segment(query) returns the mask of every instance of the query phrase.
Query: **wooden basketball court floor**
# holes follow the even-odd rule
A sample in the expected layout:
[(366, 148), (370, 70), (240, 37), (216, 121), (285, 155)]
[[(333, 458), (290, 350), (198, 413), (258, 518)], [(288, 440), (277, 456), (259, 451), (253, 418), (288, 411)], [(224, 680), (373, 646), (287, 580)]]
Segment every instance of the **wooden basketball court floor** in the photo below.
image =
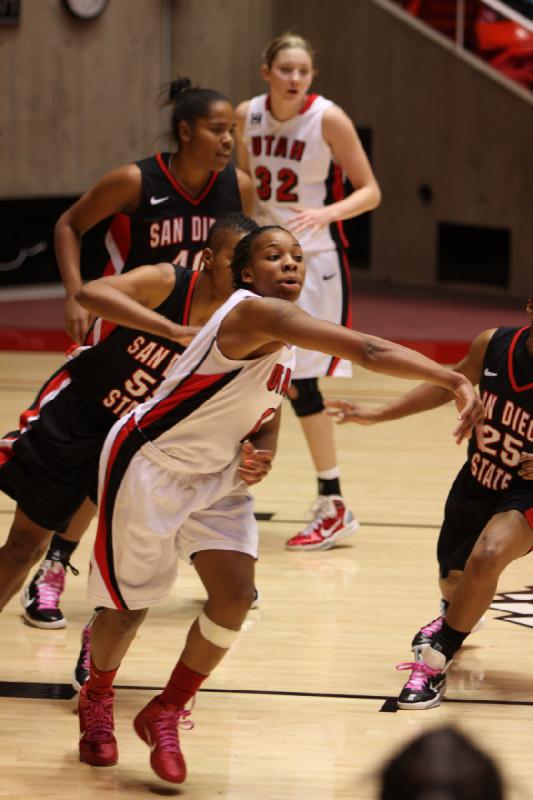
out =
[[(132, 733), (131, 718), (163, 684), (183, 644), (184, 633), (201, 608), (204, 593), (193, 570), (185, 564), (169, 600), (151, 612), (118, 675), (116, 724), (121, 758), (117, 766), (97, 769), (78, 762), (75, 704), (69, 682), (78, 651), (80, 630), (91, 612), (84, 592), (91, 538), (89, 534), (73, 558), (81, 576), (69, 577), (62, 605), (70, 623), (65, 630), (38, 630), (23, 624), (18, 597), (13, 599), (2, 616), (0, 694), (0, 798), (144, 798), (149, 795), (207, 800), (369, 800), (376, 797), (375, 775), (383, 759), (415, 734), (441, 723), (456, 723), (497, 758), (509, 783), (511, 798), (533, 796), (529, 736), (533, 721), (533, 610), (532, 595), (513, 597), (531, 586), (531, 556), (513, 564), (500, 580), (500, 608), (488, 611), (486, 628), (471, 636), (451, 670), (447, 699), (439, 708), (419, 712), (395, 711), (394, 699), (409, 673), (394, 671), (395, 663), (410, 660), (409, 641), (418, 627), (438, 614), (434, 550), (446, 492), (465, 453), (453, 443), (454, 409), (450, 406), (415, 417), (375, 427), (343, 426), (337, 430), (345, 494), (361, 522), (359, 533), (328, 552), (296, 554), (284, 551), (284, 541), (300, 527), (315, 488), (308, 455), (290, 407), (285, 408), (278, 460), (271, 476), (255, 490), (261, 533), (261, 554), (256, 576), (262, 599), (260, 608), (250, 613), (238, 643), (199, 693), (194, 711), (195, 729), (180, 734), (190, 773), (182, 788), (160, 782), (149, 768), (147, 747)], [(59, 354), (0, 353), (1, 431), (11, 430), (43, 380), (62, 361)], [(327, 381), (326, 394), (378, 403), (412, 384), (357, 370), (353, 381)], [(13, 503), (0, 494), (0, 541), (8, 530)]]

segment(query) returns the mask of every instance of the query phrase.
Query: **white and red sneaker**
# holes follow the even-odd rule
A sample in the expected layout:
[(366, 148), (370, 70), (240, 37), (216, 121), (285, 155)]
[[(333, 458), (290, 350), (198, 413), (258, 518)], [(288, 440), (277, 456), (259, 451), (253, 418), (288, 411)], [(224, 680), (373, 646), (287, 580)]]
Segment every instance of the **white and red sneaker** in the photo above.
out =
[(160, 702), (158, 696), (149, 702), (137, 715), (134, 721), (134, 728), (139, 737), (149, 746), (151, 751), (150, 760), (151, 767), (161, 779), (174, 783), (182, 783), (186, 780), (187, 771), (186, 764), (181, 750), (178, 733), (178, 726), (187, 729), (193, 728), (193, 722), (189, 719), (190, 711)]
[(327, 550), (334, 546), (336, 542), (356, 532), (359, 526), (351, 511), (347, 508), (342, 497), (336, 495), (332, 496), (319, 496), (310, 508), (313, 518), (309, 525), (286, 542), (286, 549), (298, 551)]

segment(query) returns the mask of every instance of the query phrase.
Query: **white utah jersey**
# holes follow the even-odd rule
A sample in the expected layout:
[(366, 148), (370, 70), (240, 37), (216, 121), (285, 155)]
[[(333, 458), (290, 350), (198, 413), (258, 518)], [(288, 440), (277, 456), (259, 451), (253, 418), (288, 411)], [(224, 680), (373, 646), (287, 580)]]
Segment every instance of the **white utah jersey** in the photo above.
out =
[[(322, 119), (325, 111), (333, 106), (332, 102), (319, 95), (309, 95), (301, 112), (289, 120), (280, 121), (271, 115), (269, 96), (265, 94), (250, 99), (243, 135), (248, 152), (251, 174), (256, 183), (254, 218), (260, 225), (275, 224), (283, 226), (295, 215), (294, 206), (305, 208), (320, 208), (325, 205), (327, 192), (327, 181), (332, 165), (332, 152), (322, 135)], [(308, 229), (297, 234), (305, 254), (335, 249), (335, 243), (327, 227), (315, 232)]]
[(180, 358), (168, 369), (166, 378), (151, 399), (137, 407), (133, 413), (136, 425), (144, 437), (173, 460), (175, 471), (191, 474), (213, 473), (222, 470), (235, 458), (241, 442), (259, 429), (262, 424), (271, 418), (289, 389), (294, 362), (294, 348), (286, 346), (270, 354), (247, 360), (232, 360), (223, 355), (217, 344), (218, 329), (225, 317), (237, 304), (258, 296), (243, 289), (236, 291), (215, 313), (199, 332)]

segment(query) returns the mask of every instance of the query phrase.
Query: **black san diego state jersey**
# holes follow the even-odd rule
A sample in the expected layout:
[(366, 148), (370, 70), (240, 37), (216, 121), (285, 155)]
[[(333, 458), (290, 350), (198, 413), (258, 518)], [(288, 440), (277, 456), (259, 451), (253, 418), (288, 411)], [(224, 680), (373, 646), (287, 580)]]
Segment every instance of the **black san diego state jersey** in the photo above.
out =
[(160, 153), (134, 163), (140, 168), (142, 179), (140, 203), (134, 212), (115, 214), (105, 235), (105, 248), (109, 257), (104, 271), (105, 275), (121, 273), (142, 265), (165, 262), (195, 269), (199, 268), (201, 253), (206, 244), (209, 229), (216, 219), (230, 212), (240, 212), (242, 208), (235, 167), (230, 163), (222, 172), (213, 172), (201, 193), (195, 198), (190, 197), (182, 186), (176, 181), (169, 168), (170, 153)]
[(527, 350), (526, 342), (530, 332), (530, 327), (520, 328), (501, 328), (496, 330), (487, 346), (479, 388), (485, 412), (484, 431), (484, 450), (479, 449), (475, 436), (471, 437), (468, 450), (468, 461), (471, 475), (481, 486), (493, 491), (521, 488), (532, 491), (532, 481), (525, 480), (518, 475), (520, 455), (523, 451), (533, 453), (533, 358)]
[[(97, 406), (111, 424), (145, 400), (157, 389), (169, 369), (183, 353), (184, 347), (178, 343), (137, 330), (115, 325), (98, 318), (91, 329), (85, 343), (89, 346), (65, 365), (84, 400), (92, 406)], [(194, 286), (201, 272), (175, 267), (176, 284), (166, 299), (156, 310), (162, 315), (179, 324), (188, 325)]]

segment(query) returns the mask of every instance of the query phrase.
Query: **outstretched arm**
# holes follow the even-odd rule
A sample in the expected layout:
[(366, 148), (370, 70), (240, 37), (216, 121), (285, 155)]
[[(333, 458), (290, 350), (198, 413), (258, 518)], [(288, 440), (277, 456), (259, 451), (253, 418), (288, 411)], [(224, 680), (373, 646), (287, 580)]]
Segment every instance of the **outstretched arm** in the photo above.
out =
[[(467, 377), (442, 366), (417, 352), (386, 340), (315, 319), (294, 305), (281, 300), (263, 298), (248, 300), (239, 304), (223, 322), (219, 335), (219, 343), (224, 353), (231, 358), (247, 357), (268, 344), (285, 342), (302, 347), (347, 359), (371, 371), (416, 380), (425, 380), (453, 393), (458, 399), (461, 409), (456, 434), (460, 439), (469, 434), (472, 428), (481, 422), (483, 414), (482, 405)], [(247, 333), (246, 337), (241, 336), (244, 329)]]
[(135, 329), (139, 329), (186, 345), (199, 329), (188, 326), (180, 326), (153, 310), (163, 302), (175, 286), (175, 271), (171, 264), (159, 264), (140, 267), (122, 275), (105, 277), (89, 282), (76, 293), (76, 301), (85, 309), (114, 323)]
[[(442, 406), (453, 399), (453, 394), (445, 388), (429, 383), (425, 383), (386, 404), (376, 408), (365, 405), (339, 400), (326, 400), (327, 413), (334, 417), (337, 423), (355, 422), (364, 425), (370, 425), (380, 422), (393, 420)], [(473, 342), (468, 353), (453, 369), (468, 378), (473, 385), (478, 384), (480, 379), (484, 357), (489, 342), (494, 332), (493, 329), (482, 332)]]

